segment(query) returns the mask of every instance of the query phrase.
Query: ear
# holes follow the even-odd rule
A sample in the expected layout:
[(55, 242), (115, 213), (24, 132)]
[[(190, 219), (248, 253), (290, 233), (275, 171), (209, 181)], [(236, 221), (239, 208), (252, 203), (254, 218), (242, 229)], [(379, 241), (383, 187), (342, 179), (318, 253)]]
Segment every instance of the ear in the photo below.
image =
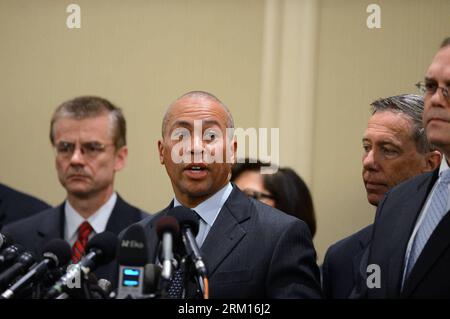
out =
[(232, 164), (236, 163), (237, 149), (237, 140), (235, 136), (234, 136), (231, 141), (230, 144), (230, 158), (231, 164)]
[(128, 154), (128, 149), (126, 145), (122, 147), (116, 152), (115, 159), (114, 170), (115, 172), (119, 171), (125, 167), (126, 161)]
[(163, 140), (158, 140), (158, 148), (160, 163), (163, 164), (164, 164), (164, 145)]
[(428, 152), (425, 157), (426, 165), (425, 172), (432, 171), (434, 170), (440, 165), (442, 157), (441, 153), (438, 151), (430, 151), (432, 152)]

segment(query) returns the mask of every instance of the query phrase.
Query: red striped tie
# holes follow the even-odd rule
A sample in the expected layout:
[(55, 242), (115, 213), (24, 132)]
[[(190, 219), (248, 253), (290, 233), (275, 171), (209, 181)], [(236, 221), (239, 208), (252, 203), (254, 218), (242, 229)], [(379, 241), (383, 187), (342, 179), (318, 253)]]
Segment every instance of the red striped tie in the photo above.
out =
[(89, 236), (92, 231), (92, 226), (88, 223), (90, 222), (85, 221), (79, 226), (78, 231), (78, 238), (72, 248), (72, 259), (73, 263), (77, 263), (80, 260), (84, 253), (88, 240)]

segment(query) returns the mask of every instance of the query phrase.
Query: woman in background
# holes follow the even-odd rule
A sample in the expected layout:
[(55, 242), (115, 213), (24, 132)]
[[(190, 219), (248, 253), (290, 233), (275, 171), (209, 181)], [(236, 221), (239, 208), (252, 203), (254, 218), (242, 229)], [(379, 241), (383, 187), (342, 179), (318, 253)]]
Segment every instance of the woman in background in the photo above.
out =
[(276, 173), (272, 174), (260, 174), (260, 168), (267, 165), (260, 162), (251, 163), (247, 158), (244, 163), (238, 163), (233, 166), (231, 181), (235, 183), (240, 189), (248, 195), (267, 204), (302, 220), (308, 225), (313, 238), (316, 231), (316, 222), (314, 208), (312, 198), (308, 187), (296, 172), (290, 168), (284, 167), (280, 167)]

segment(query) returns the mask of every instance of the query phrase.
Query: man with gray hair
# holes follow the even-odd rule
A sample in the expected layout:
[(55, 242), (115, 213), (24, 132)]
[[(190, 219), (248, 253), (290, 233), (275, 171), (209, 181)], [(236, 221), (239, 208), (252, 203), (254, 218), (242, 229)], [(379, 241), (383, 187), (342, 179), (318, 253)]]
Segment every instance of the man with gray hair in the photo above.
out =
[[(362, 140), (363, 150), (362, 162), (363, 166), (362, 175), (369, 203), (375, 206), (379, 204), (388, 190), (406, 180), (420, 174), (434, 170), (439, 164), (441, 157), (439, 152), (433, 150), (427, 140), (422, 123), (422, 115), (424, 108), (424, 101), (422, 96), (406, 94), (391, 97), (378, 99), (372, 103), (372, 113)], [(326, 254), (323, 266), (323, 289), (327, 298), (349, 298), (355, 283), (361, 258), (370, 241), (372, 230), (372, 224), (356, 233), (336, 243), (329, 248)]]
[(371, 239), (367, 263), (377, 265), (379, 277), (376, 289), (365, 290), (367, 298), (412, 298), (450, 298), (450, 274), (449, 270), (450, 252), (450, 199), (450, 93), (450, 38), (446, 38), (435, 55), (425, 74), (424, 80), (416, 84), (424, 96), (423, 124), (427, 138), (443, 155), (440, 166), (432, 172), (422, 174), (392, 189), (378, 206)]
[[(141, 210), (126, 203), (114, 190), (114, 174), (124, 168), (128, 152), (126, 141), (126, 122), (121, 110), (106, 99), (93, 96), (81, 96), (65, 102), (58, 107), (53, 115), (50, 126), (50, 140), (55, 152), (55, 164), (59, 180), (67, 193), (66, 200), (57, 207), (49, 209), (31, 217), (6, 226), (3, 231), (9, 234), (15, 241), (40, 256), (47, 242), (55, 238), (65, 239), (72, 247), (72, 263), (78, 262), (85, 252), (86, 244), (94, 235), (104, 231), (109, 231), (117, 234), (129, 225), (141, 220), (145, 215)], [(99, 278), (108, 279), (114, 286), (117, 282), (115, 264), (111, 263), (97, 269), (96, 274)]]

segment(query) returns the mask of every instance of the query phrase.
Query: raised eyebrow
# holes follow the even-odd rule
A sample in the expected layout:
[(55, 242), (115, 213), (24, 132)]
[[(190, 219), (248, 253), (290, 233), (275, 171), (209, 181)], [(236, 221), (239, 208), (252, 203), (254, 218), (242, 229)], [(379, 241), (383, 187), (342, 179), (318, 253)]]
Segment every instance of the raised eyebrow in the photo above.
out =
[[(177, 120), (173, 123), (172, 128), (177, 126), (190, 127), (188, 128), (193, 127), (193, 124), (191, 122), (183, 120)], [(207, 125), (211, 126), (214, 125), (220, 126), (220, 123), (216, 120), (202, 120), (202, 125)]]
[(220, 123), (216, 120), (205, 120), (204, 119), (203, 124), (213, 126), (211, 125), (216, 125), (220, 127)]
[(181, 120), (177, 120), (172, 124), (171, 129), (172, 131), (173, 129), (174, 128), (180, 126), (184, 127), (188, 127), (188, 128), (192, 127), (191, 123), (187, 122), (189, 121)]

